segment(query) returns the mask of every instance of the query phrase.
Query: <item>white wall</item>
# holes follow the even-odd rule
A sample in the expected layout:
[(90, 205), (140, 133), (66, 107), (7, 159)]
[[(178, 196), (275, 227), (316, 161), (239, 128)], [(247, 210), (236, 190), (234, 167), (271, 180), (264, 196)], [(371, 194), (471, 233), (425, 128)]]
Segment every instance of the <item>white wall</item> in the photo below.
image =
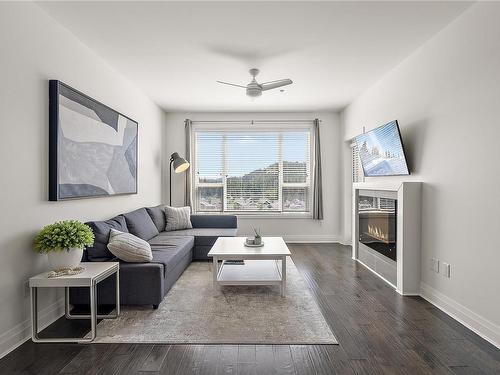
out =
[[(343, 113), (345, 141), (360, 133), (365, 125), (367, 130), (395, 119), (399, 121), (413, 176), (403, 179), (423, 181), (422, 264), (423, 295), (430, 299), (498, 345), (500, 341), (500, 300), (498, 292), (500, 285), (500, 247), (496, 240), (500, 225), (500, 201), (499, 197), (500, 171), (500, 124), (500, 3), (480, 3), (473, 6), (353, 102)], [(451, 278), (445, 278), (431, 271), (428, 263), (431, 257), (451, 264)], [(348, 221), (344, 227), (350, 228)]]
[[(309, 219), (287, 218), (264, 218), (252, 219), (239, 216), (239, 235), (252, 234), (252, 227), (260, 227), (265, 235), (275, 235), (284, 236), (287, 241), (336, 241), (340, 239), (341, 228), (339, 212), (341, 207), (340, 196), (340, 190), (341, 186), (339, 178), (340, 170), (340, 158), (339, 145), (341, 144), (339, 118), (336, 113), (167, 113), (164, 158), (165, 171), (164, 188), (164, 202), (168, 203), (168, 158), (172, 152), (177, 151), (183, 156), (185, 152), (184, 119), (188, 118), (192, 120), (252, 120), (264, 119), (268, 120), (279, 119), (311, 119), (318, 118), (322, 120), (320, 127), (322, 147), (323, 178), (324, 220), (320, 221)], [(173, 205), (182, 205), (184, 201), (184, 175), (173, 175)]]
[[(0, 3), (0, 70), (2, 74), (0, 93), (1, 132), (0, 139), (1, 181), (0, 199), (2, 213), (0, 219), (0, 355), (29, 334), (29, 299), (24, 293), (24, 283), (31, 275), (48, 270), (46, 256), (36, 255), (32, 250), (32, 240), (37, 231), (44, 225), (63, 219), (103, 219), (140, 206), (158, 204), (161, 200), (161, 142), (164, 113), (135, 87), (114, 71), (99, 57), (32, 3)], [(115, 197), (58, 202), (48, 202), (48, 79), (59, 79), (138, 121), (139, 125), (139, 164), (138, 168), (139, 194)], [(43, 294), (41, 298), (42, 322), (46, 322), (58, 315), (60, 306), (56, 294)]]

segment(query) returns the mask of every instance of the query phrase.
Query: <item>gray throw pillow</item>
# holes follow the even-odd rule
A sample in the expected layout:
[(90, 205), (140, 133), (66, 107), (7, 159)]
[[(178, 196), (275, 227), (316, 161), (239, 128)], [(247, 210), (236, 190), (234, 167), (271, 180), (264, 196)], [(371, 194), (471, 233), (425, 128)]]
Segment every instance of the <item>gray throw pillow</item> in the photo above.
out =
[(149, 243), (130, 233), (122, 232), (112, 228), (110, 232), (109, 242), (107, 246), (110, 252), (118, 258), (126, 262), (137, 263), (149, 262), (153, 259), (151, 247)]
[(126, 221), (128, 232), (146, 241), (147, 241), (159, 234), (159, 232), (155, 225), (150, 216), (147, 212), (145, 208), (141, 208), (125, 214), (123, 214)]
[(191, 210), (189, 206), (176, 208), (177, 207), (166, 206), (165, 208), (166, 220), (166, 224), (165, 231), (172, 231), (186, 229), (191, 229), (192, 227), (190, 218), (191, 214)]
[(94, 244), (85, 250), (89, 261), (105, 261), (113, 258), (113, 254), (106, 248), (109, 241), (110, 231), (112, 228), (124, 232), (128, 232), (128, 231), (125, 219), (123, 215), (119, 215), (114, 218), (104, 221), (93, 221), (85, 223), (90, 226), (94, 234)]
[(166, 216), (164, 208), (165, 208), (165, 205), (157, 205), (159, 206), (151, 207), (147, 207), (146, 210), (158, 230), (158, 232), (161, 232), (165, 230), (166, 224)]

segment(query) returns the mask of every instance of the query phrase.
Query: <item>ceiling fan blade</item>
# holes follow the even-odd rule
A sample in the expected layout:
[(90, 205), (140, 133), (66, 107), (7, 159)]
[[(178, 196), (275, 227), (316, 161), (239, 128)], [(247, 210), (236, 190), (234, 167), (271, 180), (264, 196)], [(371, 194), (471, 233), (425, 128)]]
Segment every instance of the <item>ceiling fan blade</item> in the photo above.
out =
[(264, 91), (277, 88), (284, 86), (289, 85), (293, 83), (293, 81), (289, 79), (284, 79), (280, 80), (272, 81), (260, 84), (260, 87), (261, 85), (263, 91)]
[(220, 81), (216, 81), (217, 83), (226, 84), (224, 85), (229, 85), (237, 87), (244, 88), (246, 89), (246, 86), (244, 86), (236, 84)]

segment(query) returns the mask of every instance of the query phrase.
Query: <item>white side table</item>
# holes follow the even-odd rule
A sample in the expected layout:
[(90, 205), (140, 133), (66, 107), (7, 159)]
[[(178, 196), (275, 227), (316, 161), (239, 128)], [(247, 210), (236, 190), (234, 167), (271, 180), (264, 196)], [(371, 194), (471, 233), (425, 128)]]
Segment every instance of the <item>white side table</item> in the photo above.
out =
[[(70, 342), (85, 343), (93, 341), (96, 335), (97, 318), (102, 319), (113, 319), (118, 317), (120, 313), (119, 272), (119, 262), (84, 262), (80, 265), (86, 268), (82, 273), (75, 275), (71, 275), (52, 278), (48, 278), (48, 272), (40, 274), (29, 279), (29, 283), (31, 295), (32, 333), (32, 338), (33, 342)], [(65, 287), (65, 315), (67, 319), (91, 319), (91, 338), (38, 338), (38, 288), (60, 288)], [(97, 283), (114, 274), (116, 275), (116, 307), (115, 314), (101, 315), (97, 315)], [(71, 315), (69, 311), (69, 287), (88, 287), (90, 292), (90, 315)]]

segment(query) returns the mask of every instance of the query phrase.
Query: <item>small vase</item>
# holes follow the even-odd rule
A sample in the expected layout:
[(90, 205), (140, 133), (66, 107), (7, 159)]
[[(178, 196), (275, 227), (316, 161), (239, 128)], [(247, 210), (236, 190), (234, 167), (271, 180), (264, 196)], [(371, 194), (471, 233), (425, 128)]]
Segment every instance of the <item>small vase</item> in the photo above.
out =
[(260, 237), (255, 237), (254, 240), (254, 245), (261, 245), (262, 238)]
[(58, 270), (64, 268), (74, 268), (78, 266), (81, 262), (83, 254), (83, 248), (71, 248), (62, 251), (52, 252), (48, 252), (48, 260), (52, 270)]

